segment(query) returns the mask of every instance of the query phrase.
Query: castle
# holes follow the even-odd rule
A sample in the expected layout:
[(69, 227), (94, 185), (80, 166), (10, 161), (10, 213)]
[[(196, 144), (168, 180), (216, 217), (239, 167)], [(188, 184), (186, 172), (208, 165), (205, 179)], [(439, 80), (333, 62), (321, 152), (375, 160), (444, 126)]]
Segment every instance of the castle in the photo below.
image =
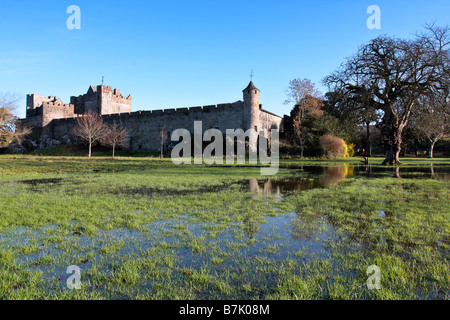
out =
[[(131, 112), (132, 96), (124, 97), (119, 90), (105, 85), (90, 86), (86, 94), (70, 98), (70, 104), (65, 104), (55, 96), (44, 97), (36, 94), (27, 95), (27, 102), (26, 119), (21, 119), (20, 124), (33, 129), (29, 139), (36, 140), (47, 138), (61, 141), (66, 137), (71, 137), (75, 123), (75, 119), (90, 110), (99, 114), (107, 124), (118, 123), (128, 130), (129, 136), (128, 149), (133, 152), (146, 151), (152, 152), (160, 150), (160, 130), (164, 125), (169, 134), (175, 130), (181, 128), (194, 132), (194, 121), (202, 121), (203, 130), (214, 128), (219, 129), (224, 135), (227, 129), (253, 129), (258, 133), (263, 130), (277, 129), (282, 131), (283, 123), (283, 118), (263, 109), (259, 101), (260, 91), (251, 81), (243, 91), (243, 99), (232, 103), (171, 109)], [(167, 139), (166, 145), (170, 143), (170, 139)]]

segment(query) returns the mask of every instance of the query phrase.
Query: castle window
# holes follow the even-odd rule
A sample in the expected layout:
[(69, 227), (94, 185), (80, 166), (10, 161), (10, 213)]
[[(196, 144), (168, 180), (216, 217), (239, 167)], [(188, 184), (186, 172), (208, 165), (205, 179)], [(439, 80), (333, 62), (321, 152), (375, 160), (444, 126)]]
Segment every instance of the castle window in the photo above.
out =
[(257, 126), (254, 127), (255, 131), (259, 131), (257, 130)]
[(255, 94), (257, 94), (257, 90), (255, 90)]
[(250, 94), (250, 90), (248, 90), (248, 94)]

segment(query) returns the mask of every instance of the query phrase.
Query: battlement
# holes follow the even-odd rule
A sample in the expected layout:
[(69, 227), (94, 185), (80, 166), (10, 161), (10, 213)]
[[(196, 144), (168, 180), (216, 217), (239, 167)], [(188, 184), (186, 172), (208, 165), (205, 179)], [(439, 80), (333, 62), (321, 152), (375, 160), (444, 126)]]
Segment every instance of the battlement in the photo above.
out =
[(172, 108), (168, 109), (163, 109), (140, 111), (133, 112), (130, 114), (135, 115), (158, 114), (168, 114), (179, 113), (202, 112), (212, 112), (217, 111), (230, 110), (234, 108), (242, 108), (243, 102), (239, 100), (233, 103), (225, 103), (214, 105), (199, 106), (191, 107)]
[[(239, 110), (242, 106), (242, 101), (238, 101), (234, 103), (228, 103), (215, 105), (199, 106), (191, 107), (171, 108), (167, 109), (145, 110), (141, 110), (133, 112), (123, 112), (121, 113), (105, 114), (101, 116), (105, 117), (109, 117), (107, 118), (115, 117), (119, 118), (124, 117), (133, 117), (150, 116), (169, 115), (182, 114), (187, 115), (191, 113), (195, 113), (210, 112), (218, 111), (218, 112), (227, 110), (231, 111), (233, 107)], [(60, 104), (49, 102), (45, 102), (45, 108), (48, 113), (66, 108), (68, 111), (74, 109), (75, 106), (72, 104)], [(79, 115), (75, 113), (67, 118), (75, 117)]]
[(58, 99), (58, 101), (52, 102), (43, 102), (43, 105), (44, 109), (53, 108), (72, 108), (75, 106), (72, 104), (65, 104), (61, 102), (62, 101)]

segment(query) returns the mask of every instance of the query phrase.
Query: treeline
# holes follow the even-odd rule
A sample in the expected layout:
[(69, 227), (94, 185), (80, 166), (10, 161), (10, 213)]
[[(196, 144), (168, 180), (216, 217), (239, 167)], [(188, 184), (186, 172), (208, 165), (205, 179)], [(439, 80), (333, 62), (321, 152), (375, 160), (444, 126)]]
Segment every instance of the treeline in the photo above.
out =
[[(329, 91), (323, 96), (310, 80), (297, 78), (290, 81), (285, 104), (293, 105), (290, 115), (285, 122), (285, 140), (280, 149), (285, 153), (296, 153), (301, 156), (337, 156), (352, 155), (353, 151), (369, 156), (376, 150), (385, 154), (384, 164), (400, 163), (399, 157), (408, 148), (412, 151), (427, 149), (429, 157), (433, 157), (434, 146), (439, 141), (449, 137), (450, 102), (450, 45), (449, 28), (428, 25), (423, 32), (408, 40), (385, 36), (381, 36), (360, 47), (358, 51), (344, 62), (341, 67), (323, 80)], [(330, 145), (336, 151), (330, 153)]]

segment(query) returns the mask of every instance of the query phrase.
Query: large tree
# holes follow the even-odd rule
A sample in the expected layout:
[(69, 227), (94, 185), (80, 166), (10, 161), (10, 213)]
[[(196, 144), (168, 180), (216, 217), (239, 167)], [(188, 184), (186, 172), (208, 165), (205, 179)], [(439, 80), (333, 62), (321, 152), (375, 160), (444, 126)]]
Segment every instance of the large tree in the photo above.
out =
[(92, 145), (97, 142), (102, 140), (106, 137), (109, 132), (108, 127), (103, 121), (100, 115), (90, 110), (88, 112), (79, 117), (75, 119), (76, 124), (72, 132), (74, 136), (88, 143), (89, 147), (89, 151), (88, 156), (91, 157), (92, 153)]
[(301, 153), (301, 157), (303, 157), (307, 136), (305, 121), (307, 117), (320, 117), (323, 113), (323, 103), (320, 92), (316, 89), (314, 84), (308, 79), (301, 79), (297, 78), (290, 81), (287, 93), (288, 98), (285, 102), (285, 104), (295, 104), (291, 112), (292, 130), (300, 147)]
[(381, 36), (360, 47), (356, 54), (348, 59), (338, 70), (324, 80), (327, 85), (334, 90), (344, 90), (350, 98), (361, 103), (368, 103), (376, 109), (382, 111), (383, 117), (381, 124), (381, 128), (386, 149), (386, 157), (382, 164), (398, 164), (402, 140), (402, 133), (419, 98), (443, 87), (449, 77), (449, 27), (437, 27), (433, 25), (426, 28), (426, 33), (416, 35), (413, 39), (408, 40), (385, 36)]
[(338, 118), (341, 125), (341, 129), (349, 135), (352, 136), (352, 140), (357, 140), (360, 135), (360, 128), (362, 125), (365, 129), (365, 134), (362, 145), (367, 148), (367, 153), (370, 157), (372, 154), (372, 145), (374, 138), (372, 127), (380, 122), (380, 113), (371, 102), (373, 100), (368, 96), (356, 96), (342, 90), (339, 91), (331, 92), (326, 93), (326, 111), (332, 115)]

